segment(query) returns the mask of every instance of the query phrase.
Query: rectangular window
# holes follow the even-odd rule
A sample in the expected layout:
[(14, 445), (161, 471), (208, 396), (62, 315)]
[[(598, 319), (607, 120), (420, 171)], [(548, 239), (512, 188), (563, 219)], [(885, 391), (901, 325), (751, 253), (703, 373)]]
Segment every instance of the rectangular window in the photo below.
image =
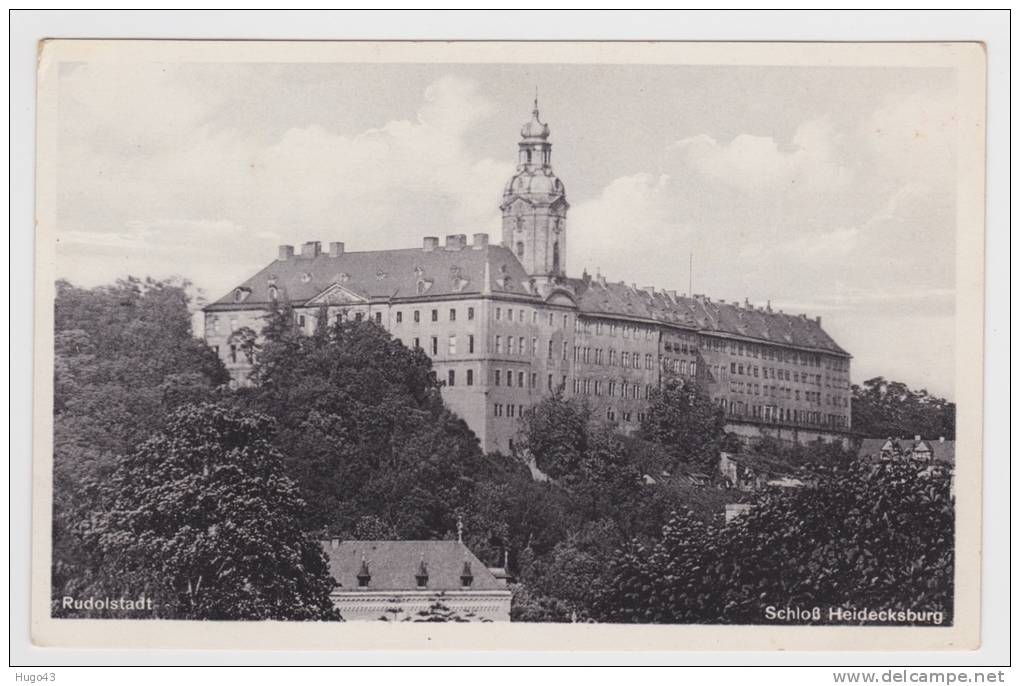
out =
[(416, 309), (413, 313), (413, 322), (417, 324), (418, 323), (420, 323), (420, 311)]
[(561, 378), (561, 382), (560, 386), (564, 389), (565, 392), (566, 386), (567, 376), (562, 374)]
[(431, 312), (431, 321), (433, 322), (437, 322), (438, 320), (438, 309), (432, 309)]
[(495, 340), (495, 351), (498, 355), (502, 353), (502, 339), (500, 335), (496, 335)]
[(469, 321), (474, 320), (475, 312), (474, 307), (468, 307), (467, 312), (467, 318)]
[(518, 338), (518, 354), (523, 355), (527, 354), (525, 338), (523, 336)]
[(538, 338), (533, 336), (532, 341), (531, 353), (532, 357), (537, 357), (537, 352)]
[(355, 321), (360, 323), (363, 319), (364, 314), (361, 312), (357, 312), (355, 315)]
[(495, 318), (498, 322), (501, 318), (501, 309), (502, 308), (499, 307), (495, 308)]
[(513, 385), (513, 374), (512, 370), (506, 370), (506, 385), (509, 387)]
[(506, 318), (508, 322), (512, 323), (513, 321), (513, 309), (511, 308), (507, 308), (507, 314)]
[(402, 323), (402, 311), (398, 311), (397, 313), (396, 311), (396, 323)]
[(468, 350), (469, 354), (473, 354), (475, 352), (474, 341), (474, 335), (468, 335)]
[(438, 356), (438, 338), (435, 336), (431, 336), (431, 352), (432, 356)]
[(553, 375), (549, 373), (547, 380), (547, 390), (552, 392), (553, 388)]
[(306, 319), (305, 315), (299, 315), (298, 321), (299, 325), (300, 328), (304, 329), (306, 326)]
[(420, 349), (420, 338), (416, 337), (413, 340), (415, 350), (416, 349)]
[(230, 360), (233, 364), (237, 362), (237, 346), (231, 343), (230, 348)]
[(521, 310), (518, 310), (518, 321), (519, 323), (523, 323), (525, 319), (525, 312), (522, 308)]
[(466, 385), (471, 386), (473, 385), (473, 370), (469, 368), (466, 372)]
[(494, 372), (494, 386), (501, 386), (502, 371), (497, 369)]
[(454, 322), (452, 321), (456, 321), (456, 309), (452, 307), (449, 311), (449, 321)]
[(375, 323), (379, 325), (383, 324), (382, 323), (382, 313), (380, 312), (376, 312), (375, 315)]
[(450, 334), (448, 338), (448, 355), (456, 355), (456, 345), (457, 343), (455, 334)]
[(497, 403), (493, 405), (494, 412), (494, 416), (496, 417), (500, 417), (502, 413), (501, 411), (502, 407), (501, 404)]
[(512, 355), (514, 354), (514, 340), (515, 340), (513, 336), (507, 336), (507, 354)]
[(448, 386), (452, 387), (455, 386), (455, 370), (451, 369), (448, 372)]
[(518, 373), (517, 383), (518, 387), (524, 387), (525, 385), (525, 374), (523, 371), (519, 372)]
[(507, 416), (511, 418), (515, 416), (515, 405), (511, 404), (507, 404)]
[(554, 343), (552, 339), (550, 339), (548, 343), (548, 357), (550, 360), (553, 359), (554, 353)]
[(562, 360), (565, 361), (568, 359), (568, 344), (565, 340), (562, 344)]

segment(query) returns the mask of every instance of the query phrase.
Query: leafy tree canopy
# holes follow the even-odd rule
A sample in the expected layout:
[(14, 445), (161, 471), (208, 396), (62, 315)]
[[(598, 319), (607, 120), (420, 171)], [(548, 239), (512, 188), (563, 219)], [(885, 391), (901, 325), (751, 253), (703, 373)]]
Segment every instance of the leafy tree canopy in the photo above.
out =
[(282, 457), (272, 443), (273, 419), (205, 403), (181, 408), (170, 415), (165, 428), (130, 455), (120, 458), (112, 475), (94, 486), (108, 505), (80, 525), (81, 537), (97, 554), (108, 596), (143, 594), (154, 601), (154, 616), (181, 619), (339, 619), (328, 596), (334, 585), (321, 546), (299, 527), (304, 505), (293, 482), (283, 474)]
[(916, 435), (931, 439), (941, 437), (951, 440), (955, 440), (955, 404), (945, 399), (930, 394), (925, 390), (912, 390), (904, 383), (888, 380), (882, 377), (874, 377), (863, 382), (862, 386), (852, 385), (852, 420), (854, 430), (861, 435), (873, 437), (900, 437), (907, 438)]

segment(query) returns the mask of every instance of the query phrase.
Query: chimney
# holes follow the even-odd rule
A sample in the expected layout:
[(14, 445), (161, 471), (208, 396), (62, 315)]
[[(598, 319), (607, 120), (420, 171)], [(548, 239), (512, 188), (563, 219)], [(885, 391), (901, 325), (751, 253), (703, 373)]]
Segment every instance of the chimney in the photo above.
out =
[(489, 237), (487, 233), (474, 233), (473, 236), (473, 241), (472, 245), (474, 249), (479, 249), (483, 248), (488, 245)]
[(423, 251), (428, 252), (433, 251), (438, 248), (439, 241), (438, 237), (432, 236), (426, 236), (423, 240)]
[(345, 251), (345, 244), (342, 242), (329, 242), (329, 256), (333, 258), (337, 258), (342, 256)]
[(677, 291), (675, 290), (665, 290), (664, 292), (668, 297), (674, 301), (677, 301)]
[(308, 241), (303, 244), (301, 250), (301, 256), (304, 258), (314, 258), (319, 256), (321, 252), (321, 243), (318, 241)]
[(457, 234), (455, 235), (447, 235), (445, 249), (448, 251), (458, 251), (463, 249), (466, 244), (466, 234)]
[(921, 436), (919, 435), (915, 435), (914, 437), (914, 441), (917, 442), (921, 440)]
[(585, 268), (582, 273), (582, 281), (586, 284), (590, 284), (591, 282), (591, 277), (590, 275)]
[(822, 317), (819, 315), (815, 317), (816, 324), (819, 326), (821, 326)]
[(291, 245), (280, 245), (278, 248), (278, 260), (284, 261), (293, 258), (294, 254), (294, 247)]

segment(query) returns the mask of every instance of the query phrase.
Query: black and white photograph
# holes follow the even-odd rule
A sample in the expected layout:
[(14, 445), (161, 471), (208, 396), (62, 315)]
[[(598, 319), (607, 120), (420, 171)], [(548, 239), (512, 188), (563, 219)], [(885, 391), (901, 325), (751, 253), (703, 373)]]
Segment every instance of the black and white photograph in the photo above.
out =
[(261, 640), (334, 646), (371, 639), (410, 647), (550, 645), (692, 646), (718, 650), (731, 638), (760, 649), (975, 648), (979, 618), (985, 52), (974, 42), (894, 45), (56, 41), (39, 46), (33, 639), (40, 645), (225, 647), (263, 631)]

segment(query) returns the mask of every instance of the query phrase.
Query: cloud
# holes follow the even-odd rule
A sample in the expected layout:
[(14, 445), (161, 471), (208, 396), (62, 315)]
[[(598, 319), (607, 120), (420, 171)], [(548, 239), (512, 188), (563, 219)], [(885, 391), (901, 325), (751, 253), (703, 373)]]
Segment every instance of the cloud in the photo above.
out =
[(667, 152), (677, 156), (681, 164), (710, 182), (732, 187), (750, 195), (796, 191), (808, 193), (824, 191), (829, 192), (846, 187), (852, 180), (852, 171), (838, 162), (835, 156), (834, 134), (831, 126), (826, 120), (813, 120), (800, 126), (791, 138), (789, 150), (783, 150), (776, 138), (741, 134), (723, 144), (706, 134), (685, 138), (673, 144)]
[[(63, 92), (84, 120), (68, 125), (65, 144), (61, 148), (58, 229), (62, 244), (60, 268), (86, 282), (105, 281), (111, 257), (119, 267), (144, 268), (155, 274), (165, 274), (175, 255), (199, 252), (220, 257), (194, 260), (191, 277), (217, 290), (228, 290), (252, 265), (273, 258), (277, 242), (299, 243), (308, 240), (344, 240), (353, 251), (418, 245), (423, 235), (498, 230), (498, 196), (514, 165), (472, 154), (464, 138), (493, 112), (493, 106), (472, 81), (447, 76), (425, 87), (420, 105), (410, 118), (386, 121), (359, 132), (341, 132), (314, 123), (285, 126), (277, 136), (265, 139), (242, 135), (236, 128), (211, 124), (211, 116), (173, 75), (154, 68), (131, 73), (123, 86), (159, 91), (171, 115), (159, 114), (157, 105), (130, 98), (124, 112), (108, 106), (117, 96), (108, 85), (99, 96), (88, 92), (89, 83), (110, 76), (100, 69), (72, 72)], [(135, 146), (103, 142), (119, 123), (124, 123)], [(152, 126), (130, 124), (127, 119), (153, 116)], [(141, 86), (147, 75), (159, 81), (158, 86)], [(223, 269), (222, 255), (234, 256), (229, 269)]]

